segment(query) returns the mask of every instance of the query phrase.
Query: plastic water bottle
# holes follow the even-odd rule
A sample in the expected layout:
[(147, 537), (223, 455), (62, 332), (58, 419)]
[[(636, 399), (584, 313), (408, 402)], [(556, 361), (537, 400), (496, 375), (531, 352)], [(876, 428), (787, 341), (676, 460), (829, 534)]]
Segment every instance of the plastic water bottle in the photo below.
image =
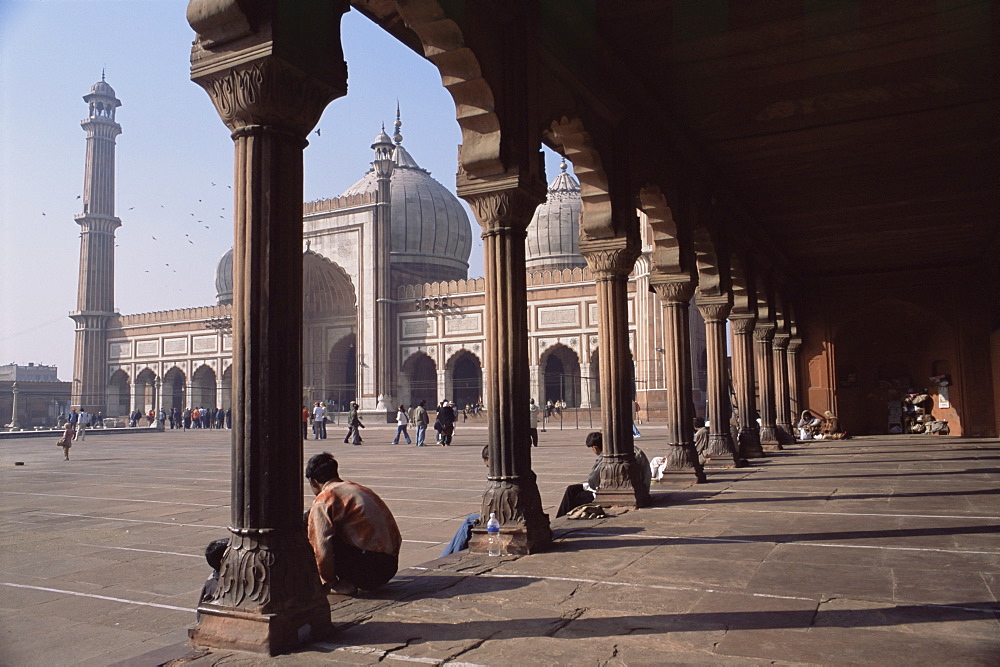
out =
[(500, 531), (500, 522), (495, 518), (495, 513), (491, 512), (489, 520), (487, 523), (487, 543), (489, 556), (502, 556), (502, 550), (499, 531)]

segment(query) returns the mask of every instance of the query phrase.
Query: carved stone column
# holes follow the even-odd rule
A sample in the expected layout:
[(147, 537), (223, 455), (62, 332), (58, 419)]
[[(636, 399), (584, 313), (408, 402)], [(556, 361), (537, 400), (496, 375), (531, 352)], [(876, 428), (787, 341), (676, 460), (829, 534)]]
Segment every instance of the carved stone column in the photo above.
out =
[(788, 376), (787, 353), (790, 337), (788, 333), (776, 333), (773, 340), (773, 346), (776, 431), (780, 444), (794, 444), (795, 440), (792, 428), (792, 420), (790, 414), (790, 402)]
[(660, 481), (671, 481), (668, 477), (674, 477), (681, 481), (687, 481), (692, 472), (698, 482), (706, 482), (706, 477), (693, 443), (693, 425), (692, 380), (690, 355), (689, 304), (694, 292), (694, 282), (689, 276), (673, 277), (652, 276), (651, 286), (660, 298), (664, 308), (665, 352), (665, 384), (668, 401), (666, 409), (668, 442), (666, 455), (667, 463), (665, 475)]
[(617, 506), (643, 507), (650, 502), (649, 490), (643, 484), (634, 454), (633, 431), (633, 396), (624, 388), (632, 386), (632, 364), (629, 343), (628, 318), (628, 277), (640, 252), (638, 244), (626, 238), (614, 238), (605, 240), (580, 240), (580, 249), (594, 275), (597, 288), (601, 410), (603, 430), (603, 450), (600, 468), (600, 487), (596, 495), (596, 502), (606, 507)]
[(758, 321), (754, 329), (755, 357), (755, 366), (757, 373), (757, 384), (759, 389), (760, 439), (762, 445), (765, 449), (782, 450), (775, 421), (775, 401), (774, 370), (772, 344), (776, 328), (774, 322)]
[(795, 337), (791, 337), (789, 341), (787, 352), (788, 392), (790, 400), (790, 408), (791, 418), (794, 426), (804, 408), (802, 404), (801, 399), (799, 380), (799, 363), (801, 347), (803, 342), (801, 338)]
[[(302, 363), (302, 241), (303, 151), (307, 136), (330, 101), (346, 93), (346, 65), (338, 59), (340, 15), (347, 9), (346, 3), (329, 3), (323, 27), (316, 27), (316, 41), (322, 43), (326, 59), (313, 59), (309, 44), (297, 49), (279, 48), (278, 30), (269, 23), (271, 15), (253, 5), (192, 0), (187, 15), (199, 36), (192, 50), (192, 79), (207, 91), (223, 121), (231, 129), (235, 147), (234, 192), (235, 212), (232, 397), (232, 535), (220, 570), (218, 590), (212, 599), (199, 605), (202, 621), (191, 631), (192, 643), (277, 654), (324, 635), (330, 626), (329, 608), (303, 527), (303, 460), (299, 425)], [(281, 36), (295, 34), (294, 27), (285, 26)], [(250, 19), (241, 12), (264, 12)]]
[(754, 352), (754, 344), (753, 335), (757, 319), (751, 314), (731, 315), (729, 319), (732, 333), (732, 363), (733, 379), (736, 396), (739, 431), (737, 446), (738, 457), (746, 459), (753, 458), (762, 458), (766, 456), (761, 446), (759, 425), (756, 420), (757, 406), (755, 391)]
[(535, 553), (551, 544), (551, 530), (548, 517), (543, 511), (535, 475), (531, 468), (531, 449), (528, 434), (529, 382), (527, 308), (525, 257), (526, 230), (534, 210), (545, 197), (545, 183), (530, 181), (515, 173), (491, 180), (474, 179), (461, 173), (458, 194), (469, 202), (483, 230), (486, 314), (484, 387), (489, 431), (489, 484), (483, 495), (481, 518), (474, 527), (470, 547), (473, 554), (487, 551), (485, 525), (491, 511), (501, 522), (501, 539), (508, 554)]
[(729, 378), (727, 363), (725, 322), (727, 316), (732, 307), (729, 295), (721, 297), (698, 296), (697, 306), (705, 322), (706, 336), (707, 366), (708, 417), (710, 422), (709, 441), (704, 454), (706, 458), (706, 467), (733, 467), (741, 465), (730, 432), (731, 404), (729, 390)]

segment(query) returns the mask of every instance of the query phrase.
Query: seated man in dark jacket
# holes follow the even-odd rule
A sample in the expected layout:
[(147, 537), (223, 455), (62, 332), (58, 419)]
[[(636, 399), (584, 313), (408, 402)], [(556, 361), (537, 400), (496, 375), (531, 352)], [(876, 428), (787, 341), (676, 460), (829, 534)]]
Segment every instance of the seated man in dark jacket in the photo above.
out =
[[(594, 502), (596, 496), (596, 492), (600, 487), (600, 467), (603, 457), (603, 435), (599, 432), (591, 432), (586, 439), (586, 446), (593, 451), (597, 458), (590, 472), (586, 483), (569, 485), (566, 490), (555, 517), (563, 516), (576, 507)], [(634, 454), (639, 470), (641, 483), (648, 489), (651, 478), (651, 471), (648, 459), (640, 448), (634, 446)]]

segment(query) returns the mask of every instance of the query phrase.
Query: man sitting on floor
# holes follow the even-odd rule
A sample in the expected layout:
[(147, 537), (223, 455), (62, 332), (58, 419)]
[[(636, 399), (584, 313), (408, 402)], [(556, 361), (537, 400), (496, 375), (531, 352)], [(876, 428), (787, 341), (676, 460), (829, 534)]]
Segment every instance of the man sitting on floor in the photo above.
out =
[(401, 545), (401, 535), (391, 512), (379, 496), (365, 486), (340, 479), (337, 462), (331, 453), (324, 452), (311, 457), (305, 468), (305, 476), (316, 496), (308, 514), (308, 538), (313, 549), (322, 583), (333, 593), (352, 595), (359, 589), (373, 589), (388, 582), (398, 570), (398, 556)]
[[(597, 457), (595, 462), (590, 472), (586, 483), (569, 485), (566, 490), (555, 517), (563, 516), (576, 507), (594, 502), (596, 493), (600, 486), (600, 467), (602, 462), (603, 442), (603, 435), (599, 432), (591, 432), (586, 439), (586, 445)], [(648, 489), (650, 484), (651, 472), (649, 461), (643, 451), (639, 447), (634, 447), (634, 455), (636, 463), (639, 467), (640, 483)]]

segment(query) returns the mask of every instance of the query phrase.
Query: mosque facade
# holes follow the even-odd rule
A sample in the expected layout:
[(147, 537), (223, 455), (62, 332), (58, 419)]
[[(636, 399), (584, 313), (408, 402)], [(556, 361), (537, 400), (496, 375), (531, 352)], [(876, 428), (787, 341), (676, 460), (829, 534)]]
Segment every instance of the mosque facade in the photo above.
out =
[[(381, 131), (374, 141), (372, 168), (340, 196), (303, 204), (303, 402), (324, 401), (338, 409), (356, 400), (367, 413), (394, 413), (395, 405), (449, 400), (461, 407), (484, 402), (485, 278), (468, 278), (473, 228), (461, 202), (422, 168), (404, 146), (398, 109), (393, 138)], [(72, 403), (113, 417), (163, 407), (230, 407), (232, 398), (232, 356), (233, 249), (224, 254), (216, 269), (217, 301), (214, 305), (135, 314), (114, 313), (114, 230), (122, 223), (114, 214), (114, 139), (122, 131), (114, 116), (120, 102), (103, 77), (85, 97), (91, 113), (83, 123), (88, 136), (83, 213), (78, 311), (71, 315), (78, 325)], [(528, 347), (531, 395), (539, 403), (562, 401), (571, 409), (599, 407), (598, 301), (595, 279), (579, 251), (580, 185), (563, 164), (528, 226), (526, 243)], [(628, 281), (629, 344), (632, 354), (634, 395), (642, 419), (657, 418), (667, 405), (663, 310), (649, 284), (652, 243), (650, 226), (642, 219), (642, 253)], [(696, 307), (690, 309), (695, 413), (705, 415), (705, 326)]]

